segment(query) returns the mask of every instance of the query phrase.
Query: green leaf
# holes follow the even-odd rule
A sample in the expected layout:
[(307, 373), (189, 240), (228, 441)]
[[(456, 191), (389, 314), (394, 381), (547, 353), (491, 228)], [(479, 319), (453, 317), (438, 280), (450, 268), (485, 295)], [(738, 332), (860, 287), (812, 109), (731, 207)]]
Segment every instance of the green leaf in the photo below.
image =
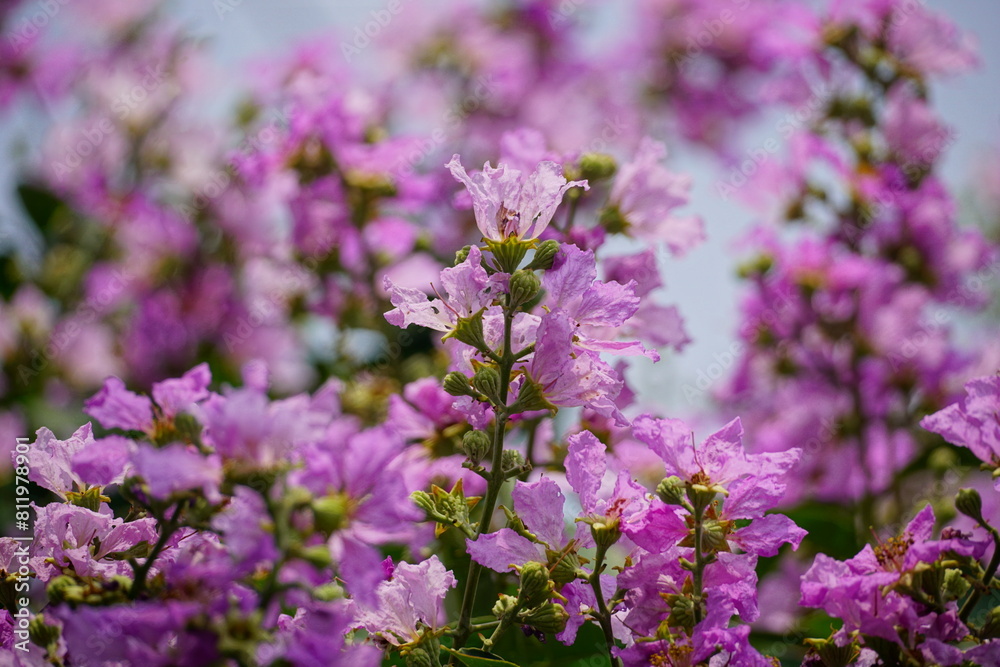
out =
[(446, 647), (441, 647), (447, 652), (457, 657), (462, 663), (471, 667), (518, 667), (517, 664), (506, 661), (500, 657), (480, 649), (470, 648), (457, 651)]
[(144, 558), (148, 557), (151, 550), (150, 544), (145, 539), (127, 550), (114, 552), (106, 554), (104, 558), (120, 561), (129, 560), (135, 558)]

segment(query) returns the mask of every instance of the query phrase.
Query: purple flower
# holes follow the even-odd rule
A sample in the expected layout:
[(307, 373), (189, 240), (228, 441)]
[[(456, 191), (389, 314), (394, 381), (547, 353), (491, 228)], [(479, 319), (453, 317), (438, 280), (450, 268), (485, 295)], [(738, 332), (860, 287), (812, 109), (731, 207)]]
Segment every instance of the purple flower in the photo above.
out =
[(35, 523), (36, 538), (32, 546), (34, 556), (46, 558), (46, 565), (39, 569), (38, 576), (43, 582), (61, 573), (61, 568), (70, 567), (81, 577), (109, 577), (117, 575), (130, 576), (133, 570), (126, 560), (111, 560), (104, 558), (112, 553), (126, 551), (144, 541), (152, 545), (157, 539), (156, 523), (154, 519), (140, 519), (130, 522), (112, 516), (108, 507), (104, 505), (99, 513), (83, 507), (54, 503), (36, 509), (37, 517)]
[(543, 317), (538, 329), (536, 348), (526, 370), (532, 380), (539, 384), (546, 399), (554, 406), (567, 407), (586, 406), (605, 416), (613, 416), (620, 426), (629, 423), (614, 402), (622, 387), (622, 382), (613, 369), (600, 359), (597, 353), (577, 348), (573, 344), (576, 327), (567, 314), (560, 310), (555, 310)]
[(220, 458), (216, 455), (204, 456), (191, 446), (180, 443), (175, 443), (159, 448), (146, 444), (140, 444), (131, 458), (135, 473), (143, 478), (153, 498), (165, 500), (175, 493), (198, 489), (209, 502), (215, 503), (222, 499), (218, 489), (222, 479), (222, 467)]
[(542, 283), (547, 295), (543, 304), (551, 310), (559, 309), (568, 315), (576, 324), (575, 344), (579, 347), (598, 352), (608, 352), (616, 354), (642, 354), (658, 362), (659, 354), (654, 351), (645, 349), (638, 341), (619, 342), (608, 339), (618, 335), (620, 328), (638, 311), (640, 300), (635, 293), (636, 283), (631, 280), (625, 285), (614, 282), (603, 282), (596, 280), (596, 264), (593, 251), (582, 251), (574, 245), (562, 245), (555, 258), (552, 267), (543, 274)]
[(622, 165), (616, 177), (609, 197), (611, 205), (616, 207), (627, 224), (626, 232), (646, 241), (665, 243), (674, 254), (682, 255), (704, 239), (703, 223), (696, 217), (676, 217), (673, 211), (688, 202), (691, 183), (690, 177), (676, 174), (669, 171), (660, 164), (666, 155), (666, 147), (661, 143), (645, 137), (633, 161)]
[(385, 314), (386, 320), (395, 326), (403, 328), (415, 324), (440, 331), (452, 331), (459, 318), (467, 318), (490, 304), (494, 297), (494, 288), (481, 261), (481, 253), (478, 247), (472, 246), (465, 261), (454, 267), (444, 269), (441, 273), (441, 282), (446, 294), (430, 301), (422, 290), (397, 286), (388, 277), (384, 278), (384, 287), (395, 308)]
[[(965, 385), (965, 395), (960, 401), (924, 418), (920, 423), (923, 428), (939, 434), (950, 442), (969, 448), (979, 459), (994, 468), (1000, 467), (1000, 374), (973, 379)], [(1000, 476), (994, 478), (994, 488), (1000, 491)]]
[(518, 171), (501, 164), (495, 169), (487, 162), (481, 172), (468, 176), (457, 153), (447, 165), (454, 177), (465, 185), (471, 197), (477, 225), (484, 238), (495, 241), (502, 241), (511, 237), (524, 240), (536, 239), (549, 224), (566, 191), (573, 187), (589, 188), (586, 181), (566, 181), (560, 166), (552, 162), (541, 162), (530, 175), (524, 176)]
[(423, 632), (436, 633), (440, 627), (441, 604), (448, 590), (456, 585), (456, 579), (434, 555), (417, 565), (403, 562), (396, 565), (390, 579), (379, 584), (375, 592), (377, 603), (370, 609), (362, 611), (358, 616), (357, 625), (390, 643), (399, 646), (418, 641)]
[(84, 403), (84, 411), (99, 421), (104, 427), (149, 432), (153, 429), (154, 420), (152, 403), (149, 398), (127, 390), (124, 382), (116, 377), (108, 377), (99, 392)]

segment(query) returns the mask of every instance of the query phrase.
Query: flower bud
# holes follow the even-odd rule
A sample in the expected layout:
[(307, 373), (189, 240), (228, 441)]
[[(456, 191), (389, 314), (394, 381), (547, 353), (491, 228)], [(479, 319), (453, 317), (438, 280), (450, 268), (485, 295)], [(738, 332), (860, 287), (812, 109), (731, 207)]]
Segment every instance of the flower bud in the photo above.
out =
[(985, 525), (985, 521), (982, 515), (982, 498), (977, 490), (969, 488), (963, 488), (958, 491), (955, 502), (958, 511), (981, 524)]
[(683, 505), (686, 491), (684, 481), (677, 476), (671, 476), (662, 480), (656, 488), (656, 494), (666, 505), (675, 505), (679, 506)]
[(531, 610), (518, 615), (523, 624), (530, 626), (539, 631), (548, 634), (557, 634), (565, 629), (569, 616), (563, 605), (556, 603), (547, 603)]
[(317, 531), (328, 537), (332, 534), (346, 525), (349, 506), (347, 498), (341, 494), (332, 494), (315, 500), (312, 504), (312, 509), (314, 520), (314, 525)]
[(470, 253), (471, 249), (471, 245), (466, 245), (456, 253), (454, 264), (456, 266), (466, 261)]
[(513, 610), (517, 608), (517, 599), (511, 595), (501, 594), (491, 610), (493, 615), (500, 620), (514, 611)]
[(599, 219), (599, 224), (609, 233), (624, 233), (629, 229), (630, 224), (617, 206), (610, 205), (601, 211)]
[(526, 461), (521, 453), (515, 450), (508, 449), (502, 452), (501, 461), (501, 468), (505, 475), (520, 470), (526, 465)]
[(582, 178), (592, 182), (609, 178), (613, 176), (617, 170), (617, 165), (613, 156), (603, 153), (587, 153), (581, 156), (579, 163), (580, 171)]
[(433, 667), (439, 662), (432, 659), (432, 656), (422, 647), (418, 646), (409, 650), (405, 658), (406, 667)]
[(28, 630), (30, 638), (33, 644), (45, 648), (49, 647), (57, 643), (61, 633), (59, 627), (53, 626), (46, 624), (44, 614), (40, 613), (29, 622)]
[(462, 450), (473, 465), (478, 465), (485, 458), (489, 455), (492, 445), (489, 435), (482, 431), (475, 430), (464, 433), (462, 444)]
[(530, 561), (521, 568), (520, 575), (520, 584), (517, 599), (521, 606), (528, 609), (536, 607), (547, 601), (551, 597), (552, 585), (548, 570), (546, 565), (535, 561)]
[(548, 240), (541, 243), (537, 248), (531, 262), (527, 265), (526, 269), (531, 270), (547, 270), (551, 268), (555, 256), (559, 250), (560, 244), (554, 240)]
[(475, 396), (475, 392), (473, 391), (468, 377), (460, 372), (454, 371), (447, 374), (444, 379), (443, 384), (444, 390), (449, 394), (456, 397), (465, 396)]
[(484, 395), (495, 405), (500, 405), (503, 401), (501, 395), (501, 380), (500, 375), (496, 368), (489, 366), (484, 366), (479, 368), (472, 379), (472, 386), (479, 392)]
[(520, 270), (511, 275), (509, 286), (510, 299), (512, 307), (519, 307), (529, 302), (536, 297), (541, 287), (541, 282), (534, 272), (529, 270)]
[(953, 568), (949, 568), (944, 573), (943, 582), (941, 589), (947, 599), (952, 599), (957, 600), (965, 596), (971, 586), (960, 570)]
[(550, 577), (558, 584), (565, 584), (577, 579), (577, 574), (580, 567), (580, 562), (579, 555), (574, 551), (558, 552), (546, 549), (546, 555), (550, 572)]
[(696, 618), (695, 614), (696, 604), (694, 600), (688, 595), (670, 594), (665, 596), (670, 609), (670, 613), (667, 620), (670, 626), (687, 628), (692, 629), (696, 623)]

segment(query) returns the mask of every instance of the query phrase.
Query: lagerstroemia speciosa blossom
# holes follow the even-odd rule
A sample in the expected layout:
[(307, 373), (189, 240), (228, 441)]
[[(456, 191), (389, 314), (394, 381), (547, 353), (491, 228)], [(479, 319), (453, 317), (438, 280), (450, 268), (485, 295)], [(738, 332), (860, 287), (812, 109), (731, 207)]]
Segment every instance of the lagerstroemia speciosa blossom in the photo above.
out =
[[(435, 10), (391, 2), (345, 41), (327, 35), (257, 64), (231, 119), (203, 113), (218, 87), (205, 45), (155, 2), (26, 3), (0, 2), (0, 112), (41, 104), (57, 119), (15, 160), (30, 252), (8, 254), (21, 238), (0, 229), (0, 487), (17, 501), (0, 507), (20, 538), (0, 537), (0, 667), (260, 665), (264, 667), (609, 664), (613, 667), (956, 666), (1000, 664), (1000, 349), (989, 326), (998, 253), (994, 228), (968, 228), (940, 167), (956, 135), (936, 114), (937, 81), (977, 65), (971, 37), (921, 4), (899, 0), (831, 0), (825, 8), (791, 0), (642, 0), (614, 5), (546, 0), (474, 3), (446, 0)], [(709, 193), (761, 209), (761, 224), (743, 236), (745, 290), (737, 342), (689, 382), (672, 358), (693, 341), (679, 309), (663, 300), (662, 264), (676, 269), (670, 290), (701, 290), (687, 272), (717, 220), (702, 220), (703, 193), (682, 162), (696, 151), (718, 176)], [(741, 133), (756, 119), (779, 116), (780, 146), (740, 152)], [(667, 417), (650, 384), (677, 389), (695, 415)], [(212, 5), (223, 19), (237, 2)]]

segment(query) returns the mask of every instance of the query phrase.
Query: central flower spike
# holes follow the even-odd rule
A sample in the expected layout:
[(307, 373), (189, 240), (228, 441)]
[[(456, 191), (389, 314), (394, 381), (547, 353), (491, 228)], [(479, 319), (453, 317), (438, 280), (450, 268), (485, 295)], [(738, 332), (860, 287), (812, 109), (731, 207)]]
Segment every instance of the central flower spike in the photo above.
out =
[(492, 241), (503, 241), (507, 239), (528, 240), (537, 238), (549, 224), (566, 191), (573, 187), (589, 188), (587, 181), (567, 181), (563, 175), (561, 165), (548, 161), (541, 162), (530, 175), (525, 176), (519, 171), (501, 164), (494, 168), (487, 162), (481, 172), (469, 175), (461, 164), (457, 153), (447, 165), (456, 179), (464, 184), (470, 193), (477, 224), (485, 239)]

